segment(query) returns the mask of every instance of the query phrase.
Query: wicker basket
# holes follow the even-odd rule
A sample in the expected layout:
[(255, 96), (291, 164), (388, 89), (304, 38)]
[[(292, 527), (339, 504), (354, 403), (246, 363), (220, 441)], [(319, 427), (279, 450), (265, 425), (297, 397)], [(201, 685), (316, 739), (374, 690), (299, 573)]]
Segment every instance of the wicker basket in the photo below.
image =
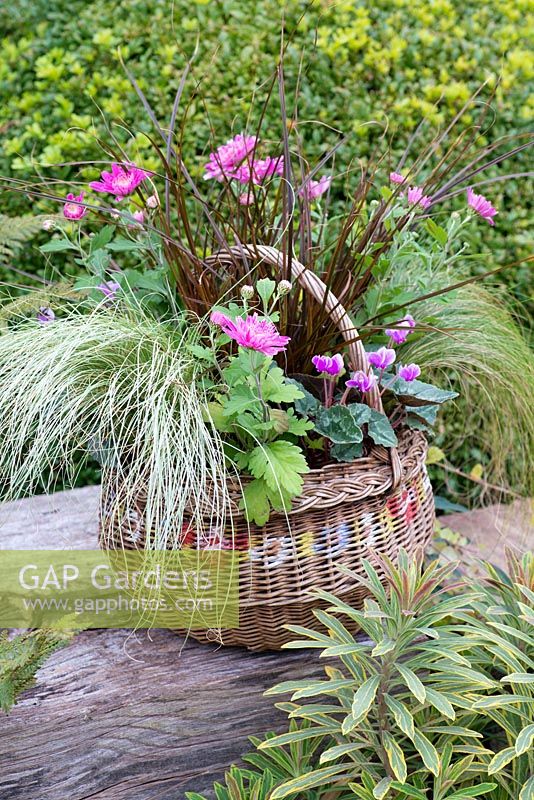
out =
[[(327, 590), (357, 606), (363, 602), (365, 592), (337, 568), (341, 563), (356, 573), (362, 573), (362, 558), (377, 552), (395, 558), (401, 546), (409, 552), (426, 547), (432, 535), (434, 524), (434, 501), (425, 466), (426, 440), (421, 433), (406, 432), (400, 436), (398, 448), (391, 451), (377, 445), (368, 456), (349, 463), (333, 463), (305, 475), (302, 495), (295, 500), (289, 515), (273, 514), (264, 527), (247, 523), (242, 515), (233, 514), (233, 542), (244, 553), (239, 575), (239, 628), (219, 631), (190, 631), (189, 635), (200, 641), (217, 641), (222, 644), (244, 646), (252, 650), (278, 649), (295, 636), (282, 627), (287, 624), (318, 625), (312, 610), (322, 604), (310, 598), (309, 591), (315, 587)], [(101, 524), (106, 542), (137, 549), (143, 546), (145, 536), (143, 518), (145, 500), (142, 486), (137, 493), (127, 492), (128, 502), (122, 501), (120, 487), (115, 480), (103, 484)], [(326, 309), (347, 341), (351, 368), (369, 370), (365, 350), (348, 315), (318, 277), (294, 259), (291, 266), (292, 276)], [(275, 248), (245, 245), (209, 258), (212, 263), (229, 263), (238, 258), (262, 259), (281, 266), (283, 257)], [(377, 389), (366, 396), (367, 402), (375, 409), (382, 410), (381, 398)], [(243, 487), (231, 482), (228, 488), (237, 508)]]

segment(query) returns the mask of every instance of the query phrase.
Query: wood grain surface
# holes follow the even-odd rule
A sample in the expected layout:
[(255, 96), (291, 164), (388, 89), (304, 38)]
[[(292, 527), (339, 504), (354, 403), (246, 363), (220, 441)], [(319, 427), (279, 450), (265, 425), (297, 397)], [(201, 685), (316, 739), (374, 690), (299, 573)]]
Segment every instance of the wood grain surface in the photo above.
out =
[[(209, 794), (213, 781), (222, 777), (226, 768), (249, 749), (247, 736), (285, 728), (285, 716), (261, 693), (278, 681), (320, 674), (322, 667), (314, 651), (254, 654), (238, 649), (223, 649), (186, 642), (168, 631), (139, 632), (119, 631), (87, 631), (78, 635), (69, 646), (55, 654), (40, 670), (36, 686), (26, 694), (9, 716), (0, 718), (0, 799), (10, 800), (182, 800), (187, 790)], [(98, 488), (92, 487), (0, 506), (0, 549), (34, 549), (93, 548), (96, 541)], [(518, 504), (505, 511), (499, 507), (442, 519), (447, 524), (470, 537), (473, 553), (481, 542), (487, 557), (501, 562), (504, 541), (520, 550), (533, 545), (531, 521), (525, 504)]]

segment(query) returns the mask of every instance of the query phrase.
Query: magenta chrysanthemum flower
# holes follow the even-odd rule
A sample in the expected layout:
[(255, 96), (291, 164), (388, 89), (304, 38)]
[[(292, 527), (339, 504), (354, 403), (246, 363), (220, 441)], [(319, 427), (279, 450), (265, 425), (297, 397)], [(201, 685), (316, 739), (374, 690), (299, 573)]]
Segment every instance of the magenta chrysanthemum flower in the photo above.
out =
[(63, 208), (63, 214), (65, 218), (72, 220), (78, 220), (84, 217), (88, 211), (87, 207), (83, 205), (84, 192), (82, 191), (77, 197), (72, 193), (68, 193), (66, 197), (66, 201)]
[(38, 313), (36, 317), (37, 321), (42, 325), (44, 325), (53, 322), (55, 319), (55, 314), (51, 308), (47, 307), (40, 307)]
[(391, 182), (397, 184), (403, 184), (406, 182), (406, 178), (401, 174), (397, 172), (391, 172), (389, 176), (390, 183)]
[(94, 191), (112, 194), (119, 198), (131, 195), (135, 190), (151, 174), (131, 164), (123, 164), (113, 163), (111, 167), (111, 172), (105, 171), (101, 172), (101, 181), (92, 181), (89, 185)]
[(407, 382), (411, 382), (418, 378), (421, 373), (420, 367), (416, 363), (411, 363), (411, 364), (399, 366), (398, 375)]
[(277, 175), (283, 175), (284, 164), (282, 156), (275, 158), (269, 156), (264, 159), (257, 159), (252, 161), (252, 163), (245, 162), (235, 170), (232, 176), (243, 184), (252, 183), (256, 185), (261, 185), (265, 179)]
[(356, 388), (363, 393), (369, 392), (377, 383), (377, 377), (373, 374), (369, 374), (369, 375), (362, 371), (358, 371), (353, 374), (351, 379), (346, 382), (346, 387)]
[(223, 313), (215, 311), (211, 316), (211, 322), (220, 326), (224, 333), (234, 340), (242, 347), (255, 350), (269, 356), (273, 356), (280, 352), (285, 350), (290, 338), (279, 333), (274, 323), (265, 317), (261, 317), (256, 313), (245, 318), (238, 317), (233, 321)]
[(407, 194), (408, 202), (412, 205), (418, 204), (425, 209), (429, 207), (432, 203), (432, 199), (430, 196), (424, 195), (423, 190), (419, 187), (415, 186), (409, 188)]
[(310, 179), (300, 191), (299, 194), (307, 199), (311, 201), (316, 199), (326, 192), (327, 192), (330, 187), (332, 180), (332, 176), (323, 176), (317, 181)]
[(495, 224), (493, 218), (498, 212), (492, 204), (483, 195), (475, 193), (470, 186), (467, 190), (467, 201), (469, 206), (482, 217), (487, 220), (489, 224), (493, 226)]
[(325, 373), (331, 376), (338, 376), (344, 368), (343, 356), (340, 354), (336, 354), (331, 357), (323, 355), (315, 355), (311, 360), (316, 369), (321, 373)]
[(396, 353), (392, 348), (382, 347), (375, 352), (368, 353), (368, 360), (370, 364), (378, 369), (383, 370), (392, 365), (396, 359)]
[(233, 139), (229, 139), (226, 144), (222, 145), (215, 151), (210, 154), (208, 163), (205, 166), (204, 180), (214, 179), (220, 182), (234, 177), (234, 172), (254, 149), (258, 141), (256, 136), (247, 136), (243, 134), (238, 134)]
[(401, 344), (405, 342), (409, 334), (415, 325), (415, 319), (408, 313), (398, 324), (397, 329), (386, 329), (385, 332), (396, 344)]
[(115, 281), (109, 280), (95, 287), (100, 290), (104, 295), (106, 299), (110, 300), (114, 300), (117, 292), (121, 288), (119, 283)]

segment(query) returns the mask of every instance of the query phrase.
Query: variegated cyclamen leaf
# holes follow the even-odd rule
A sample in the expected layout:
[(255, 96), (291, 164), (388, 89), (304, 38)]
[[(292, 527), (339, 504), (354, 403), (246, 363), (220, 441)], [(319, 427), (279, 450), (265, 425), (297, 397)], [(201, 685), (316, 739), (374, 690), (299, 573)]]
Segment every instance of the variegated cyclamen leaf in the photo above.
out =
[(520, 755), (526, 752), (530, 749), (532, 742), (534, 738), (534, 724), (530, 724), (522, 729), (517, 738), (515, 744), (515, 750), (517, 755)]
[(426, 767), (437, 777), (440, 772), (440, 760), (437, 751), (430, 741), (419, 731), (415, 730), (413, 742), (421, 757)]
[(383, 732), (383, 744), (392, 770), (398, 780), (402, 783), (406, 782), (407, 774), (407, 769), (403, 751), (394, 738), (387, 732)]
[(380, 676), (375, 675), (365, 681), (359, 688), (355, 694), (353, 699), (351, 712), (353, 717), (360, 720), (366, 716), (375, 698), (378, 687), (380, 683)]
[(532, 776), (524, 783), (521, 789), (519, 796), (519, 800), (534, 800), (534, 776)]
[(385, 777), (373, 788), (373, 797), (377, 800), (382, 800), (387, 794), (391, 785), (392, 781), (392, 777)]
[(497, 773), (501, 770), (517, 756), (515, 747), (508, 747), (496, 753), (489, 763), (487, 770), (489, 775)]

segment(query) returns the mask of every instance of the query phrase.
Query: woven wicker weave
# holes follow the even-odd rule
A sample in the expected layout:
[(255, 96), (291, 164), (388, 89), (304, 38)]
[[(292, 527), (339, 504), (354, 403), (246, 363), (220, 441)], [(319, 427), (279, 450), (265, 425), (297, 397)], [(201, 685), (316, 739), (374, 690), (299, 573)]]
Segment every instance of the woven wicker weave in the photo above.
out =
[[(406, 431), (400, 436), (398, 449), (373, 448), (369, 455), (349, 463), (333, 463), (304, 475), (304, 488), (288, 515), (273, 513), (264, 527), (249, 525), (240, 512), (234, 512), (232, 540), (243, 556), (239, 577), (239, 629), (216, 631), (190, 631), (189, 635), (201, 641), (217, 641), (225, 645), (241, 645), (253, 650), (277, 649), (294, 636), (282, 627), (287, 624), (318, 625), (312, 610), (322, 604), (310, 598), (309, 590), (319, 588), (333, 592), (357, 607), (364, 600), (365, 592), (337, 568), (342, 564), (358, 574), (362, 573), (362, 558), (381, 553), (395, 559), (401, 547), (412, 553), (428, 544), (434, 527), (434, 505), (432, 491), (425, 468), (426, 440), (421, 434)], [(145, 498), (142, 486), (136, 494), (129, 489), (121, 499), (121, 486), (114, 480), (104, 484), (101, 520), (105, 542), (120, 547), (142, 548), (145, 540), (144, 519)], [(367, 357), (350, 318), (319, 278), (294, 259), (291, 273), (328, 311), (347, 341), (351, 368), (369, 371)], [(212, 262), (228, 263), (237, 258), (264, 259), (280, 266), (282, 257), (274, 248), (244, 246), (210, 257)], [(230, 481), (228, 487), (235, 509), (241, 496), (242, 485)], [(375, 391), (367, 397), (367, 403), (382, 411), (380, 395)]]

